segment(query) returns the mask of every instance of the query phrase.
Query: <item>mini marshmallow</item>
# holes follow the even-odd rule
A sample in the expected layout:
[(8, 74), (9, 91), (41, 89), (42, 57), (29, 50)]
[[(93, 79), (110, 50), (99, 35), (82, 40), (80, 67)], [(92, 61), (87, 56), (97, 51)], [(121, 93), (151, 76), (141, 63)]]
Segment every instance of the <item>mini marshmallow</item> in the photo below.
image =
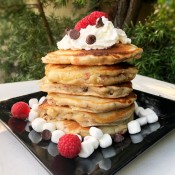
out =
[(38, 112), (39, 104), (33, 104), (32, 106), (32, 110), (36, 111), (37, 112)]
[(84, 141), (88, 141), (89, 142), (93, 145), (94, 149), (97, 149), (99, 145), (99, 142), (97, 138), (90, 136), (85, 136), (84, 139)]
[(142, 111), (144, 111), (144, 108), (142, 107), (135, 107), (135, 113), (138, 117), (140, 115), (138, 114)]
[(100, 168), (107, 171), (108, 170), (111, 168), (111, 164), (112, 164), (110, 159), (103, 159), (103, 160), (99, 162), (99, 168)]
[(152, 113), (146, 116), (147, 118), (147, 120), (149, 124), (154, 123), (158, 121), (158, 115), (157, 117), (156, 113)]
[(34, 143), (36, 144), (40, 142), (42, 139), (41, 134), (40, 134), (37, 132), (33, 130), (28, 134), (29, 139)]
[(148, 117), (143, 117), (135, 119), (138, 121), (141, 126), (146, 125), (148, 123), (147, 118)]
[(46, 97), (44, 96), (39, 99), (39, 104), (42, 104), (46, 99)]
[(141, 117), (145, 117), (145, 115), (144, 112), (145, 114), (145, 109), (143, 107), (139, 107), (137, 113), (138, 116)]
[(31, 122), (35, 119), (39, 117), (38, 112), (34, 111), (35, 110), (30, 110), (28, 118), (29, 121)]
[(102, 138), (100, 140), (99, 138), (99, 143), (101, 148), (106, 148), (112, 145), (112, 139), (110, 135), (108, 134), (104, 134)]
[(56, 125), (53, 123), (47, 122), (49, 123), (45, 123), (43, 126), (43, 130), (50, 130), (48, 131), (52, 132), (56, 130)]
[(135, 134), (140, 132), (141, 130), (141, 128), (139, 122), (136, 120), (132, 120), (134, 121), (130, 121), (128, 124), (128, 132), (131, 134)]
[(79, 154), (77, 155), (82, 158), (86, 158), (90, 156), (94, 151), (94, 147), (93, 146), (90, 142), (84, 141), (81, 143), (81, 150)]
[(81, 135), (77, 134), (74, 134), (78, 136), (81, 142), (82, 142), (82, 138)]
[(29, 100), (29, 105), (32, 109), (33, 104), (38, 104), (38, 99), (37, 98), (33, 98)]
[(43, 126), (46, 122), (47, 121), (42, 118), (37, 118), (33, 120), (31, 126), (32, 124), (32, 128), (37, 132), (42, 132), (43, 130)]
[(56, 130), (52, 132), (51, 141), (54, 143), (58, 144), (59, 140), (65, 133), (61, 130)]
[(91, 127), (89, 130), (90, 135), (98, 139), (102, 138), (103, 134), (102, 130), (98, 128), (95, 127)]

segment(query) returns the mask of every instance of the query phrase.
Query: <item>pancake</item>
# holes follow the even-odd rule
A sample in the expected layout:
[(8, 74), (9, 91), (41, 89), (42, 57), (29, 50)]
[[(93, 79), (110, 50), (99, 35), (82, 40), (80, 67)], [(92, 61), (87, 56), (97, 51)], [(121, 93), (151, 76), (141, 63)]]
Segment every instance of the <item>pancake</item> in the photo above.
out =
[[(57, 129), (60, 130), (64, 131), (67, 134), (78, 134), (82, 136), (83, 137), (89, 135), (89, 128), (91, 127), (83, 127), (76, 122), (71, 120), (65, 120), (61, 121), (57, 121), (56, 124)], [(132, 120), (133, 120), (133, 115), (131, 115), (128, 119), (121, 121), (120, 121), (114, 125), (101, 126), (97, 126), (97, 128), (101, 129), (103, 133), (113, 135), (118, 133), (123, 134), (127, 131), (127, 123)]]
[(133, 104), (136, 99), (136, 95), (134, 93), (130, 93), (127, 97), (115, 98), (117, 99), (104, 98), (89, 96), (81, 96), (69, 95), (57, 93), (49, 93), (47, 96), (47, 101), (49, 105), (54, 105), (58, 106), (63, 107), (65, 106), (70, 108), (73, 110), (83, 111), (87, 112), (96, 113), (100, 113), (114, 111), (118, 109), (125, 108)]
[(64, 65), (58, 65), (50, 64), (46, 65), (45, 70), (46, 77), (47, 77), (50, 82), (62, 84), (68, 84), (84, 86), (103, 86), (114, 85), (120, 83), (131, 81), (135, 76), (138, 71), (137, 71), (136, 67), (133, 66), (128, 63), (119, 63), (115, 65), (105, 66), (84, 66)]
[(85, 86), (67, 85), (63, 84), (51, 83), (45, 76), (44, 78), (40, 80), (40, 90), (46, 92), (50, 92), (66, 94), (75, 95), (91, 96), (95, 96), (105, 98), (115, 98), (124, 97), (128, 95), (133, 91), (131, 82), (125, 83), (120, 84), (111, 86), (99, 86), (101, 87)]
[(117, 44), (112, 47), (107, 49), (97, 50), (59, 50), (49, 53), (44, 57), (43, 56), (42, 61), (44, 63), (59, 64), (63, 64), (82, 65), (107, 65), (116, 64), (116, 63), (129, 61), (133, 59), (137, 59), (140, 58), (143, 51), (142, 49), (135, 46), (136, 45), (128, 44)]
[(116, 125), (117, 122), (125, 120), (129, 118), (134, 112), (134, 104), (126, 108), (121, 109), (104, 113), (93, 113), (81, 111), (75, 111), (68, 107), (62, 107), (51, 105), (50, 105), (46, 102), (39, 106), (39, 117), (43, 118), (47, 121), (56, 120), (60, 121), (61, 120), (73, 120), (80, 124), (80, 125), (84, 127), (91, 126), (97, 126), (112, 125)]

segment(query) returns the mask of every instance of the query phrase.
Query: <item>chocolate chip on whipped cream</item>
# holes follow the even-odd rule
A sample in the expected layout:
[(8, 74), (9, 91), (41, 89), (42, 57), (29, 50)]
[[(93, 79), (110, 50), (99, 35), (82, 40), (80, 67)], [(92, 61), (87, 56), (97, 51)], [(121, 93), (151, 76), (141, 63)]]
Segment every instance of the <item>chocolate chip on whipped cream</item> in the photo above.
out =
[(86, 38), (86, 43), (90, 45), (94, 43), (95, 43), (96, 39), (97, 38), (93, 35), (88, 35)]
[(80, 36), (80, 32), (74, 29), (72, 29), (69, 31), (69, 35), (71, 39), (77, 40)]
[(99, 18), (96, 24), (96, 28), (100, 28), (100, 27), (104, 26), (104, 24), (102, 20), (102, 18)]

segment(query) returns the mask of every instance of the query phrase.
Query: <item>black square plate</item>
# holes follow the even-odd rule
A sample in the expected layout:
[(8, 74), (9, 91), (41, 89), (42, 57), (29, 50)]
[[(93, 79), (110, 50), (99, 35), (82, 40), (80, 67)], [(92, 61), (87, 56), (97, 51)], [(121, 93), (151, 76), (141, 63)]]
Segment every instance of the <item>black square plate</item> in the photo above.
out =
[(49, 173), (57, 175), (83, 175), (87, 174), (100, 175), (110, 175), (115, 173), (157, 141), (165, 135), (175, 128), (175, 101), (170, 100), (135, 90), (135, 92), (137, 95), (137, 103), (141, 106), (145, 108), (150, 107), (156, 112), (159, 117), (159, 121), (153, 124), (150, 124), (143, 127), (141, 133), (132, 136), (126, 133), (124, 141), (120, 143), (113, 143), (113, 145), (108, 148), (104, 149), (98, 149), (88, 158), (84, 159), (80, 158), (72, 159), (68, 159), (64, 158), (58, 154), (57, 150), (56, 145), (48, 141), (41, 141), (38, 143), (37, 139), (39, 139), (38, 133), (32, 133), (33, 139), (36, 141), (31, 141), (30, 134), (32, 130), (26, 126), (28, 126), (27, 122), (11, 118), (10, 110), (12, 105), (16, 102), (21, 101), (28, 102), (32, 98), (39, 98), (46, 94), (42, 92), (39, 92), (15, 98), (0, 102), (0, 120), (8, 129), (35, 157), (48, 171)]

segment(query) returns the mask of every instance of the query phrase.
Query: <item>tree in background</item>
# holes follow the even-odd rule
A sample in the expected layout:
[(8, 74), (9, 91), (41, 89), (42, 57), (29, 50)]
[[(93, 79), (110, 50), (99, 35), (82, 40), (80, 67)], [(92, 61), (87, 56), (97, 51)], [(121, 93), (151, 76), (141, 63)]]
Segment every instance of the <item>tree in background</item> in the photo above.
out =
[(145, 23), (137, 23), (143, 4), (151, 1), (147, 0), (109, 0), (111, 1), (103, 0), (71, 0), (75, 9), (69, 13), (76, 14), (78, 9), (88, 6), (87, 10), (84, 14), (80, 14), (78, 18), (56, 17), (54, 15), (46, 16), (44, 9), (47, 6), (51, 4), (55, 7), (55, 11), (60, 9), (57, 7), (66, 6), (69, 1), (67, 0), (36, 0), (29, 4), (30, 1), (18, 0), (9, 0), (3, 1), (1, 0), (0, 7), (0, 46), (1, 44), (0, 57), (1, 68), (5, 73), (5, 82), (38, 79), (44, 76), (44, 67), (41, 62), (41, 57), (45, 55), (49, 52), (57, 49), (56, 42), (61, 39), (64, 34), (64, 30), (68, 27), (73, 28), (75, 22), (88, 13), (95, 10), (99, 10), (108, 12), (111, 19), (114, 23), (116, 27), (125, 28), (128, 36), (132, 38), (133, 43), (144, 49), (143, 58), (136, 62), (141, 74), (149, 76), (166, 81), (175, 82), (174, 61), (175, 60), (173, 55), (175, 47), (174, 42), (174, 26), (175, 22), (174, 3), (170, 0), (166, 2), (165, 0), (159, 0), (157, 5), (155, 7), (155, 13), (148, 17)]

